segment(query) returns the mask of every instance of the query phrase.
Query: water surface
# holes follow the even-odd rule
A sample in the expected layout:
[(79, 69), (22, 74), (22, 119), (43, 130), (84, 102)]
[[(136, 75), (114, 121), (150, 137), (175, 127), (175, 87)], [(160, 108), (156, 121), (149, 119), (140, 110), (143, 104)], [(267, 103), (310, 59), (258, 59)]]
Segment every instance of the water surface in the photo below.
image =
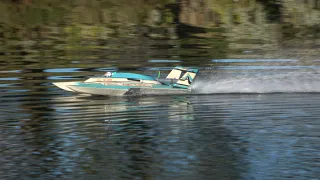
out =
[[(320, 101), (319, 1), (234, 1), (211, 0), (203, 1), (140, 1), (136, 3), (109, 0), (99, 1), (69, 1), (64, 4), (52, 0), (40, 1), (25, 0), (21, 1), (0, 1), (0, 8), (4, 15), (0, 19), (0, 179), (192, 179), (260, 179), (319, 179), (320, 155)], [(52, 82), (85, 80), (89, 77), (109, 71), (119, 71), (141, 73), (156, 77), (159, 70), (163, 79), (171, 68), (178, 65), (199, 68), (200, 72), (192, 86), (194, 94), (189, 95), (142, 97), (101, 97), (81, 96), (53, 87)]]
[[(147, 178), (158, 179), (209, 179), (213, 177), (221, 179), (318, 179), (319, 161), (319, 131), (320, 125), (318, 121), (320, 102), (318, 70), (296, 65), (294, 69), (288, 67), (286, 72), (274, 68), (271, 72), (264, 67), (263, 71), (221, 64), (215, 68), (199, 67), (202, 71), (193, 86), (195, 94), (174, 96), (136, 97), (97, 97), (77, 95), (54, 87), (50, 82), (82, 78), (87, 73), (82, 69), (49, 69), (41, 71), (43, 73), (25, 72), (21, 70), (6, 72), (8, 77), (2, 78), (1, 107), (1, 176), (5, 179), (14, 179), (23, 177), (23, 179), (51, 179), (56, 178), (69, 179), (143, 179)], [(54, 75), (55, 73), (65, 73), (65, 79)], [(155, 75), (157, 71), (147, 70), (142, 72), (149, 72)], [(231, 69), (224, 67), (237, 67)]]

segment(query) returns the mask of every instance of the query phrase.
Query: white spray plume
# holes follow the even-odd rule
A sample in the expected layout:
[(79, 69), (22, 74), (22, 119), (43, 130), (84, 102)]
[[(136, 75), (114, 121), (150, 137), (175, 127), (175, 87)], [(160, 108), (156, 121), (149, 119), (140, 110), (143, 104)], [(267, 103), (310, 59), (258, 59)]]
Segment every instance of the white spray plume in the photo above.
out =
[(197, 79), (192, 86), (192, 90), (196, 93), (200, 94), (223, 93), (263, 93), (286, 92), (320, 92), (320, 77), (318, 72), (301, 72), (298, 71), (294, 72), (283, 72), (261, 73), (260, 72), (252, 73), (247, 72), (245, 73), (216, 73), (216, 75), (209, 75), (212, 77), (205, 77)]

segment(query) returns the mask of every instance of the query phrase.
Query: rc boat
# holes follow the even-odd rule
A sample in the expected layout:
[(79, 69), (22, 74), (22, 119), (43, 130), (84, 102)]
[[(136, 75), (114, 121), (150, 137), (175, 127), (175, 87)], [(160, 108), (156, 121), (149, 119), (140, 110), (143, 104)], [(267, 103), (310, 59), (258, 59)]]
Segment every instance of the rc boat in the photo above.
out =
[(196, 76), (198, 72), (198, 69), (192, 68), (185, 68), (178, 66), (171, 70), (171, 71), (166, 78), (171, 82), (162, 82), (155, 78), (147, 75), (138, 74), (134, 73), (118, 72), (108, 72), (101, 76), (92, 77), (84, 81), (70, 82), (60, 82), (52, 83), (56, 86), (64, 90), (84, 94), (98, 95), (113, 96), (117, 96), (148, 95), (171, 94), (187, 94), (191, 92), (190, 87)]

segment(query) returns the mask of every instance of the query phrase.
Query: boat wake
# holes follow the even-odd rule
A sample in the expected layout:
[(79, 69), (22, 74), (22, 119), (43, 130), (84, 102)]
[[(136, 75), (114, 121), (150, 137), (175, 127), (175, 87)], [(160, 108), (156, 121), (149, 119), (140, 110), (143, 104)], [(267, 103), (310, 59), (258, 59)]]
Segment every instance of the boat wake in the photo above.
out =
[(292, 73), (270, 74), (254, 74), (250, 73), (242, 74), (226, 73), (208, 77), (205, 79), (201, 79), (201, 77), (194, 82), (192, 89), (195, 93), (200, 94), (225, 93), (287, 93), (285, 92), (291, 93), (295, 92), (299, 93), (306, 92), (320, 92), (320, 78), (319, 73), (311, 72), (290, 72)]

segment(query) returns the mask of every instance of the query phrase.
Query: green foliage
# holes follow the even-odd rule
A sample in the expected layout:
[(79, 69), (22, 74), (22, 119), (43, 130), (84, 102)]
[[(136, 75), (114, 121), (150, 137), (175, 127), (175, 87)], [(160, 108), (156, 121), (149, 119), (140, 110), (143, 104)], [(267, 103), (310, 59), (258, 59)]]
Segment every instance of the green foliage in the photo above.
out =
[(174, 18), (174, 14), (169, 10), (167, 8), (164, 12), (163, 16), (164, 22), (165, 23), (169, 24), (173, 23)]
[(43, 19), (44, 21), (43, 16), (44, 18), (43, 13), (44, 11), (42, 9), (38, 8), (31, 7), (27, 7), (25, 12), (26, 13), (22, 14), (22, 18), (24, 19), (21, 19), (25, 22), (28, 22), (24, 25), (29, 26), (33, 27), (34, 26), (43, 24)]
[[(266, 29), (272, 23), (281, 23), (283, 6), (276, 0), (267, 1), (259, 0), (204, 0), (204, 4), (197, 3), (201, 1), (193, 0), (185, 1), (187, 7), (183, 15), (184, 19), (192, 19), (192, 23), (182, 22), (182, 8), (179, 0), (58, 0), (44, 0), (18, 1), (4, 0), (0, 2), (0, 10), (2, 14), (0, 17), (0, 23), (5, 25), (1, 27), (1, 35), (6, 39), (32, 39), (39, 36), (45, 36), (43, 42), (46, 40), (59, 40), (64, 46), (59, 49), (75, 50), (96, 49), (103, 47), (112, 50), (121, 49), (123, 44), (115, 46), (111, 43), (109, 45), (109, 40), (126, 38), (132, 40), (146, 37), (150, 39), (174, 39), (178, 37), (182, 45), (199, 43), (199, 54), (204, 54), (204, 56), (226, 56), (226, 50), (230, 47), (227, 41), (233, 37), (233, 43), (244, 44), (251, 44), (256, 41), (260, 41), (264, 44), (266, 39), (273, 38), (275, 33), (282, 33), (281, 36), (285, 39), (307, 34), (318, 35), (318, 26), (308, 31), (303, 31), (297, 28), (294, 20), (288, 24), (280, 28), (280, 32), (274, 32), (273, 28)], [(295, 16), (285, 16), (294, 19), (305, 10), (299, 6), (287, 5)], [(184, 36), (192, 37), (195, 42), (183, 42)], [(182, 48), (181, 54), (189, 55), (190, 51), (186, 50), (188, 48)], [(59, 32), (53, 32), (55, 28), (60, 28)], [(181, 29), (182, 25), (186, 25), (187, 29)], [(243, 40), (252, 38), (249, 42)], [(205, 29), (200, 32), (196, 29)], [(215, 49), (210, 52), (206, 49)], [(193, 11), (189, 15), (188, 10)], [(151, 17), (154, 11), (154, 18)], [(267, 32), (272, 30), (272, 34)], [(285, 1), (281, 1), (283, 5)]]

